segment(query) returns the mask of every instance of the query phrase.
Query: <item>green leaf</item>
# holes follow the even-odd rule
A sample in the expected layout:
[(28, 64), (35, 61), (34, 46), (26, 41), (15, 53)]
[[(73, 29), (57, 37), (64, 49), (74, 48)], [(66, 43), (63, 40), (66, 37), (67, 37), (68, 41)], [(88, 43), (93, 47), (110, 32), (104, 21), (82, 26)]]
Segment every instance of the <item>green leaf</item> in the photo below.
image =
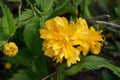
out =
[(58, 76), (59, 76), (59, 80), (65, 80), (66, 75), (62, 73), (59, 73)]
[(20, 2), (22, 0), (9, 0), (7, 1), (16, 2)]
[[(27, 70), (26, 68), (27, 73), (29, 76), (30, 78), (31, 76), (31, 80), (42, 80), (42, 78), (48, 75), (48, 71), (47, 64), (43, 56), (39, 56), (39, 58), (35, 59), (33, 63), (32, 62), (30, 66)], [(28, 64), (28, 66), (29, 66), (29, 65)]]
[(1, 0), (0, 2), (0, 6), (2, 10), (3, 14), (3, 16), (0, 20), (0, 25), (1, 23), (0, 28), (0, 47), (2, 47), (4, 43), (6, 43), (8, 39), (14, 35), (17, 27), (16, 28), (15, 22), (13, 18), (13, 16), (9, 9), (8, 9), (6, 5), (5, 6)]
[(63, 71), (66, 67), (66, 63), (63, 63), (60, 65), (59, 66), (57, 69), (59, 71)]
[(65, 76), (64, 71), (67, 65), (65, 64), (67, 63), (61, 63), (63, 64), (59, 65), (57, 69), (58, 73), (57, 73), (59, 77), (59, 80), (65, 80), (66, 74)]
[(115, 66), (114, 65), (110, 63), (111, 62), (101, 57), (93, 56), (88, 56), (86, 57), (79, 63), (73, 66), (65, 72), (67, 73), (65, 74), (69, 75), (73, 75), (77, 73), (83, 69), (88, 70), (96, 70), (104, 67), (109, 69), (109, 70), (113, 71), (113, 74), (118, 75), (116, 76), (120, 77), (120, 68)]
[(45, 1), (40, 0), (36, 0), (36, 4), (37, 4), (41, 7), (43, 12), (41, 13), (43, 13), (40, 18), (40, 27), (42, 27), (43, 26), (46, 19), (50, 18), (50, 17), (53, 12), (53, 6), (52, 8), (54, 0), (43, 0)]
[(26, 71), (21, 70), (19, 71), (17, 71), (19, 72), (15, 74), (14, 73), (13, 78), (9, 79), (12, 80), (31, 80), (29, 76), (24, 72)]
[[(7, 34), (6, 36), (4, 29), (3, 31), (3, 27), (4, 26), (0, 25), (0, 41), (6, 40), (7, 38)], [(2, 24), (2, 20), (3, 21), (1, 17), (0, 19), (0, 24)]]
[[(28, 51), (27, 50), (24, 46), (23, 50), (19, 50), (19, 52), (16, 56), (12, 58), (8, 57), (5, 57), (6, 60), (9, 61), (9, 62), (15, 64), (12, 66), (16, 66), (14, 65), (24, 67), (24, 70), (28, 72), (26, 73), (31, 79), (32, 80), (40, 80), (44, 77), (48, 75), (48, 71), (47, 64), (43, 56), (39, 56), (36, 58), (34, 58), (33, 54), (32, 54)], [(35, 55), (37, 55), (36, 53)], [(22, 79), (21, 77), (20, 79)]]
[[(42, 78), (48, 75), (48, 71), (47, 64), (43, 56), (41, 56), (41, 58), (40, 56), (38, 60), (37, 58), (37, 60), (33, 66), (33, 69), (32, 69), (34, 73), (33, 76), (34, 74), (33, 78), (33, 80), (38, 80), (42, 80)], [(37, 78), (35, 79), (34, 78), (35, 76)], [(38, 75), (39, 73), (39, 77)]]
[(57, 0), (56, 5), (56, 7), (52, 15), (52, 16), (59, 15), (69, 12), (72, 13), (74, 13), (75, 9), (75, 5), (74, 7), (72, 3), (70, 0), (66, 0), (64, 1), (60, 1), (58, 2)]
[(3, 2), (0, 2), (0, 5), (2, 9), (3, 14), (2, 23), (1, 21), (2, 25), (1, 23), (2, 27), (2, 28), (5, 33), (8, 37), (10, 37), (14, 35), (17, 27), (16, 28), (15, 22), (13, 18), (13, 16), (9, 9), (8, 9), (6, 5), (3, 4)]
[(103, 80), (115, 80), (115, 78), (106, 72), (102, 72), (102, 74)]
[(98, 0), (98, 4), (106, 11), (110, 10), (109, 9), (108, 5), (106, 4), (108, 3), (107, 0)]
[(79, 63), (75, 65), (74, 65), (65, 72), (66, 75), (74, 75), (81, 71), (82, 69), (82, 62)]
[(46, 12), (50, 11), (48, 10), (51, 9), (53, 5), (54, 0), (35, 0), (36, 4), (40, 6), (42, 10), (42, 11)]
[[(43, 25), (46, 19), (51, 18), (58, 15), (62, 14), (66, 12), (69, 12), (74, 13), (75, 9), (75, 7), (70, 0), (61, 1), (57, 1), (57, 0), (56, 1), (53, 0), (49, 1), (49, 2), (47, 6), (50, 6), (47, 8), (46, 9), (44, 13), (45, 14), (41, 16), (40, 19), (40, 26), (44, 26)], [(75, 4), (78, 6), (79, 5), (81, 1), (77, 0), (75, 2)], [(56, 4), (56, 5), (55, 9), (52, 8), (53, 2), (57, 3)]]
[(89, 9), (90, 6), (93, 2), (93, 0), (82, 0), (80, 7), (81, 5), (81, 13), (80, 13), (82, 17), (87, 17), (91, 18), (92, 16)]
[(30, 19), (31, 20), (33, 16), (33, 13), (31, 9), (25, 9), (25, 10), (20, 16), (20, 18), (21, 24), (25, 25), (23, 24), (27, 24), (27, 21), (28, 23)]
[(71, 0), (64, 0), (66, 1), (61, 1), (57, 2), (59, 1), (56, 2), (56, 6), (55, 10), (57, 11), (58, 9), (58, 11), (63, 9), (70, 1)]
[(116, 7), (115, 6), (115, 11), (118, 16), (120, 17), (120, 6)]
[[(31, 67), (32, 65), (33, 62), (34, 64), (34, 59), (35, 61), (33, 54), (28, 51), (24, 46), (23, 49), (19, 49), (19, 51), (16, 56), (11, 58), (12, 57), (7, 57), (6, 55), (5, 59), (10, 62), (18, 66), (21, 65), (25, 67)], [(26, 59), (27, 59), (27, 60), (26, 61)]]
[(74, 0), (76, 6), (78, 6), (82, 1), (83, 0)]
[(0, 47), (2, 47), (6, 42), (7, 41), (0, 41)]
[(50, 18), (51, 15), (53, 11), (53, 9), (50, 9), (49, 11), (40, 17), (40, 27), (42, 27), (47, 19)]
[(23, 32), (24, 38), (24, 40), (27, 47), (32, 53), (36, 54), (40, 51), (41, 47), (40, 44), (41, 46), (41, 41), (39, 35), (39, 17), (35, 16), (37, 17), (32, 18), (29, 22), (29, 23), (25, 25), (24, 34)]

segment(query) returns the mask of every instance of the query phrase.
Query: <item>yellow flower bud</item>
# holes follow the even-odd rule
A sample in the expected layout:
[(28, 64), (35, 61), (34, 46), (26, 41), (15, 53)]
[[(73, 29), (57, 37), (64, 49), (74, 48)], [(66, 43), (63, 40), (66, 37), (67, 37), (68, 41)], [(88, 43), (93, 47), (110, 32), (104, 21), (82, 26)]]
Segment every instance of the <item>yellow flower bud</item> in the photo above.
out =
[(12, 67), (11, 63), (7, 62), (5, 64), (5, 69), (10, 69)]
[(18, 48), (14, 42), (8, 42), (10, 43), (6, 43), (4, 46), (3, 53), (8, 56), (11, 57), (15, 56), (18, 52)]

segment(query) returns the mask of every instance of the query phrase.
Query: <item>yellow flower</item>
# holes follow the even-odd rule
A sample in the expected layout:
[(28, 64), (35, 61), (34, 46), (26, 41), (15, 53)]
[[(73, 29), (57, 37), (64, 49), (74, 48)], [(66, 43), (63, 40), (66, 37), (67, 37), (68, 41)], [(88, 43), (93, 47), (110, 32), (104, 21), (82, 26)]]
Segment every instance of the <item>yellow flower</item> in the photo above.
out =
[(89, 51), (89, 44), (87, 42), (89, 31), (89, 29), (87, 23), (85, 19), (80, 18), (78, 19), (77, 20), (77, 21), (74, 26), (77, 26), (77, 30), (74, 35), (73, 38), (75, 37), (76, 38), (74, 42), (78, 44), (76, 45), (80, 45), (77, 47), (78, 50), (83, 52), (83, 55), (86, 55)]
[(18, 50), (18, 48), (14, 42), (8, 42), (10, 43), (6, 43), (4, 46), (3, 53), (8, 56), (11, 57), (15, 56), (17, 54)]
[(5, 64), (5, 69), (10, 69), (12, 67), (11, 63), (7, 62)]
[(88, 55), (86, 54), (90, 51), (94, 54), (98, 54), (100, 52), (102, 44), (101, 45), (100, 41), (103, 41), (101, 34), (102, 31), (94, 31), (96, 30), (92, 27), (91, 26), (89, 30), (86, 20), (81, 18), (77, 19), (76, 23), (74, 22), (68, 23), (67, 19), (63, 17), (55, 17), (55, 18), (48, 20), (45, 22), (45, 26), (41, 29), (39, 31), (41, 35), (39, 36), (44, 40), (43, 43), (43, 48), (42, 48), (45, 53), (46, 56), (53, 58), (54, 61), (55, 59), (57, 63), (60, 62), (60, 63), (64, 60), (62, 59), (66, 59), (67, 63), (67, 66), (70, 67), (72, 63), (73, 64), (77, 63), (77, 61), (80, 61), (80, 57), (79, 56), (81, 51), (83, 54), (84, 55)]
[(75, 26), (79, 27), (76, 29), (78, 29), (75, 33), (73, 37), (78, 38), (75, 40), (75, 44), (76, 42), (78, 46), (79, 45), (77, 48), (78, 50), (83, 52), (83, 55), (88, 55), (86, 54), (90, 51), (94, 54), (99, 54), (101, 49), (102, 44), (100, 42), (104, 41), (103, 40), (101, 34), (102, 30), (100, 31), (94, 31), (96, 30), (92, 27), (91, 26), (89, 30), (87, 23), (85, 19), (79, 18), (74, 26)]
[(87, 41), (89, 45), (90, 51), (94, 54), (99, 54), (101, 50), (102, 43), (100, 42), (103, 42), (102, 35), (101, 34), (102, 30), (98, 31), (94, 31), (96, 30), (92, 27), (91, 26), (89, 32), (88, 37), (88, 41)]
[(69, 26), (67, 19), (63, 17), (56, 17), (54, 18), (49, 20), (45, 22), (45, 26), (41, 29), (39, 30), (41, 35), (40, 37), (44, 39), (43, 44), (43, 50), (45, 51), (45, 55), (55, 59), (52, 60), (56, 60), (57, 64), (59, 62), (61, 63), (63, 60), (64, 57), (67, 61), (67, 66), (71, 66), (71, 64), (75, 64), (78, 61), (80, 61), (79, 54), (80, 53), (74, 46), (74, 45), (78, 44), (73, 41), (78, 37), (76, 36), (72, 37), (76, 31), (77, 29), (77, 27), (73, 26)]

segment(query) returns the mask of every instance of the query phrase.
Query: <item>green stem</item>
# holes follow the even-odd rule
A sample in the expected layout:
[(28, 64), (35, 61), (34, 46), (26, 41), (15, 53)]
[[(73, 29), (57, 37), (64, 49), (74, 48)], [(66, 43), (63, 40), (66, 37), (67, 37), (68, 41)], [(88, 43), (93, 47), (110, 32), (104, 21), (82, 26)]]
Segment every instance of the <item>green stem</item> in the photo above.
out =
[(46, 80), (56, 74), (56, 72), (53, 73), (43, 78), (42, 80)]
[(27, 20), (31, 18), (36, 15), (36, 14), (32, 5), (30, 1), (28, 0), (27, 1), (32, 9), (33, 13), (34, 14), (29, 17), (23, 20), (21, 20), (21, 12), (22, 4), (22, 0), (20, 0), (20, 4), (18, 8), (18, 13), (19, 17), (17, 18), (19, 18), (17, 22), (18, 22), (18, 26), (20, 26), (20, 22), (26, 21)]
[(27, 1), (31, 8), (33, 12), (33, 15), (36, 16), (36, 14), (33, 6), (29, 0), (27, 0)]
[(45, 12), (40, 12), (36, 7), (33, 8), (37, 11), (35, 12), (38, 12), (41, 17), (44, 13)]
[[(44, 13), (39, 11), (34, 5), (32, 5), (32, 3), (28, 0), (27, 1), (31, 8), (32, 9), (33, 13), (34, 16), (36, 16), (36, 12), (40, 15), (45, 14)], [(35, 12), (35, 11), (37, 11)]]
[[(20, 0), (20, 3), (18, 9), (18, 14), (19, 18), (18, 16), (19, 19), (17, 20), (21, 20), (21, 12), (22, 4), (22, 0)], [(18, 26), (20, 26), (20, 22), (18, 22)]]

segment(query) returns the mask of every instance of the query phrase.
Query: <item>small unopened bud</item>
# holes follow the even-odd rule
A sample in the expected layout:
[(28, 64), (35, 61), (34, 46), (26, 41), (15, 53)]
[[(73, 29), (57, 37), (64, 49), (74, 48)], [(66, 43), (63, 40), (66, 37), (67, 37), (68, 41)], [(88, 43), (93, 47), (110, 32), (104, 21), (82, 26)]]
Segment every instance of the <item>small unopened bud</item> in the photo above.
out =
[(5, 69), (10, 69), (12, 67), (11, 63), (7, 62), (5, 64)]
[(15, 56), (18, 52), (18, 48), (14, 42), (8, 42), (10, 43), (6, 43), (4, 46), (3, 53), (8, 56), (11, 57)]

